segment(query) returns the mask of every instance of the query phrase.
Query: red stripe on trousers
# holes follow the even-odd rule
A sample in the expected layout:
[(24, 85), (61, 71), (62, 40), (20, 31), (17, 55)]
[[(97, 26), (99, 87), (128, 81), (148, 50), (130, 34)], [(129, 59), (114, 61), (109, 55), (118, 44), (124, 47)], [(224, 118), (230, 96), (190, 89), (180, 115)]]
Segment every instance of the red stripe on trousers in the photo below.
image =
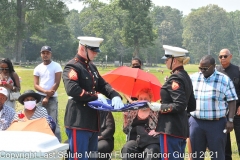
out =
[[(72, 137), (73, 141), (73, 148), (74, 156), (74, 160), (78, 160), (78, 159), (75, 155), (75, 153), (77, 153), (77, 140), (76, 133), (76, 129), (73, 129), (72, 132), (73, 136), (72, 134), (73, 139)], [(76, 155), (77, 155), (78, 154), (76, 154)]]
[[(168, 155), (168, 151), (167, 140), (167, 135), (166, 134), (162, 135), (164, 136), (164, 153), (166, 153)], [(164, 159), (164, 160), (168, 160), (168, 156), (166, 156)], [(164, 154), (164, 155), (165, 155), (166, 154)]]

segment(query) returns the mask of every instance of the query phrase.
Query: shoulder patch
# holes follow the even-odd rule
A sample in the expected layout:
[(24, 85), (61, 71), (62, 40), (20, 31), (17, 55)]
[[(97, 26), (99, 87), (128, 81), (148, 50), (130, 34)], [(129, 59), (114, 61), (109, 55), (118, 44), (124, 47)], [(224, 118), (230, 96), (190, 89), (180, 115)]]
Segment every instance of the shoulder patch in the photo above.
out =
[(78, 77), (76, 71), (73, 69), (71, 69), (68, 74), (69, 79), (74, 80), (78, 80)]
[(177, 90), (179, 88), (179, 84), (177, 82), (173, 81), (172, 84), (172, 90)]

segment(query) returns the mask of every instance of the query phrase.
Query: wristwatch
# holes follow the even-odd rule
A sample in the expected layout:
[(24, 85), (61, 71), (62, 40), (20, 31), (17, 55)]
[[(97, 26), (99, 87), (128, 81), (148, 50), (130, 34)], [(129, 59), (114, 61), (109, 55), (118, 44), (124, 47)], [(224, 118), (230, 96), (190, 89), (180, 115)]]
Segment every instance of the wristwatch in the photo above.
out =
[(232, 123), (233, 122), (233, 118), (228, 118), (228, 121)]

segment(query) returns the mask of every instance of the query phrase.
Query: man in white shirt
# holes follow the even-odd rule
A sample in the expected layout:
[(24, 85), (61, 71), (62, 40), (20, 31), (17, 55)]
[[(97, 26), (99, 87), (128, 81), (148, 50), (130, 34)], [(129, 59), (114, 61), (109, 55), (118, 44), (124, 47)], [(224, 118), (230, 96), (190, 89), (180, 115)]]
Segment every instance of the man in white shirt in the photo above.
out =
[(58, 105), (57, 92), (56, 92), (59, 86), (61, 78), (62, 72), (62, 68), (59, 63), (52, 61), (51, 58), (52, 56), (51, 47), (47, 46), (43, 46), (41, 49), (41, 57), (43, 61), (43, 63), (39, 64), (34, 70), (34, 87), (38, 92), (41, 96), (41, 98), (40, 105), (41, 105), (46, 108), (48, 113), (53, 119), (56, 123), (57, 124), (55, 132), (55, 134), (59, 141), (61, 142), (61, 137), (60, 130), (58, 122)]

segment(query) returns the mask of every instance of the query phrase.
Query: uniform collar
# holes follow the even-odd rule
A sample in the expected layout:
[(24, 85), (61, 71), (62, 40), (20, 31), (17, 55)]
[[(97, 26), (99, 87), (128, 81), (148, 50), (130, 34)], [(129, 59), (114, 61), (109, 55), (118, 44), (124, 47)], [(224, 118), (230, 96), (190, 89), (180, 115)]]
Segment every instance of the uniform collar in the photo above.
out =
[(228, 66), (229, 67), (223, 68), (222, 64), (221, 67), (225, 70), (231, 67), (232, 66), (231, 62)]
[(173, 70), (172, 70), (171, 74), (172, 74), (176, 71), (180, 70), (184, 70), (184, 67), (183, 66), (179, 66), (177, 67)]
[(79, 61), (83, 63), (88, 64), (90, 61), (83, 57), (77, 54), (76, 53), (75, 59), (74, 57), (75, 61)]

